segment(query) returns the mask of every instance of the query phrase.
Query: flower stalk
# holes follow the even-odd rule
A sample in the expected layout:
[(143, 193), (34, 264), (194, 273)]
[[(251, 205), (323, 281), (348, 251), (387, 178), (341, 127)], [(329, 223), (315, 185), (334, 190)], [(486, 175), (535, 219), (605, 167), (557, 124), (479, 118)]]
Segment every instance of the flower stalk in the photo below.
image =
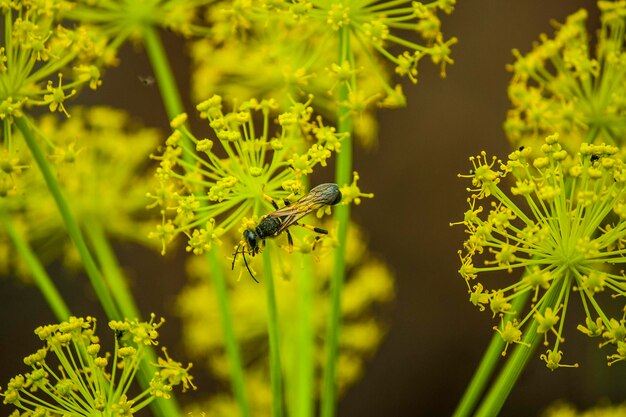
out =
[(229, 364), (231, 376), (231, 385), (242, 417), (249, 417), (252, 415), (246, 390), (244, 369), (243, 369), (239, 346), (236, 338), (226, 282), (223, 269), (221, 265), (222, 261), (217, 250), (208, 250), (205, 256), (208, 262), (211, 272), (210, 279), (212, 284), (215, 289), (224, 340), (224, 345)]
[(112, 298), (106, 283), (102, 277), (90, 252), (87, 246), (77, 221), (74, 217), (55, 176), (52, 171), (38, 142), (34, 135), (28, 122), (25, 117), (15, 118), (15, 124), (21, 132), (28, 147), (54, 199), (60, 214), (66, 227), (67, 231), (75, 245), (83, 263), (85, 270), (107, 316), (111, 319), (117, 319), (121, 317), (119, 309)]
[[(338, 225), (337, 232), (338, 245), (335, 251), (334, 263), (330, 286), (330, 313), (327, 333), (326, 362), (323, 384), (321, 412), (322, 417), (331, 417), (335, 415), (337, 394), (336, 371), (339, 347), (341, 320), (341, 300), (346, 273), (346, 248), (348, 227), (350, 216), (350, 205), (338, 206), (335, 212), (335, 219)], [(353, 77), (350, 82), (342, 83), (338, 88), (338, 133), (346, 135), (342, 143), (342, 149), (337, 155), (335, 176), (337, 185), (349, 184), (352, 171), (352, 142), (351, 138), (352, 126), (352, 112), (344, 103), (348, 103), (349, 93), (354, 84)], [(350, 41), (350, 32), (348, 27), (342, 27), (339, 31), (339, 62), (347, 62), (353, 65)]]
[[(466, 417), (471, 415), (482, 396), (498, 364), (502, 358), (502, 352), (505, 346), (505, 342), (499, 333), (495, 333), (492, 338), (480, 362), (457, 407), (452, 417)], [(512, 304), (513, 311), (518, 311), (522, 310), (531, 294), (526, 292), (526, 296), (517, 297)], [(505, 318), (504, 324), (512, 320), (512, 318)]]
[[(538, 321), (533, 321), (522, 342), (516, 346), (513, 352), (483, 400), (475, 415), (477, 417), (488, 417), (497, 416), (501, 410), (505, 402), (531, 357), (535, 352), (540, 342), (543, 338), (542, 334), (538, 331), (539, 325)], [(553, 286), (547, 291), (543, 310), (542, 314), (557, 300), (565, 283), (563, 282)]]
[(272, 397), (272, 417), (283, 417), (283, 381), (280, 350), (280, 339), (276, 297), (275, 290), (274, 275), (272, 267), (271, 252), (272, 250), (271, 245), (266, 247), (263, 253), (263, 258), (264, 282), (266, 293), (266, 300), (268, 312), (268, 334), (270, 354), (269, 355), (270, 378)]
[(315, 290), (314, 286), (313, 266), (311, 258), (305, 254), (300, 257), (303, 265), (298, 277), (297, 288), (297, 319), (298, 323), (297, 332), (296, 364), (295, 391), (295, 410), (291, 410), (291, 415), (296, 415), (304, 417), (313, 417), (315, 388), (314, 338), (313, 312), (315, 307), (314, 302)]
[(5, 210), (0, 209), (0, 224), (7, 233), (20, 256), (27, 265), (37, 286), (57, 319), (61, 321), (68, 319), (71, 313), (67, 305), (48, 274), (27, 241), (17, 230)]
[[(238, 345), (235, 337), (234, 326), (225, 279), (222, 262), (216, 250), (211, 249), (206, 252), (206, 258), (212, 272), (211, 279), (216, 289), (226, 350), (232, 375), (231, 381), (233, 392), (239, 405), (242, 417), (247, 417), (251, 415), (250, 407), (245, 385), (245, 378)], [(144, 28), (144, 39), (147, 51), (168, 117), (171, 120), (183, 113), (184, 109), (176, 82), (160, 38), (155, 28), (147, 24)], [(193, 158), (190, 153), (183, 151), (183, 158), (187, 163), (194, 164)], [(183, 135), (182, 141), (189, 148), (194, 149), (187, 136)]]

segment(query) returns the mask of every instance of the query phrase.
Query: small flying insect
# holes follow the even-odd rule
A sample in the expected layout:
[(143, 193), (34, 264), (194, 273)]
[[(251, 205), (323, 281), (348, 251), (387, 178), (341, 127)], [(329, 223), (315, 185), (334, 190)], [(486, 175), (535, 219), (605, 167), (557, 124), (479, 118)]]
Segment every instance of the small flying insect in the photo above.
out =
[[(243, 239), (238, 245), (233, 255), (232, 268), (233, 270), (238, 253), (242, 254), (246, 268), (254, 280), (258, 282), (249, 268), (245, 254), (247, 253), (253, 256), (259, 253), (267, 238), (274, 238), (284, 232), (287, 234), (289, 248), (293, 248), (293, 239), (288, 228), (294, 224), (308, 229), (320, 234), (328, 234), (327, 230), (297, 222), (304, 216), (318, 209), (328, 205), (336, 205), (341, 201), (342, 195), (337, 184), (331, 183), (323, 183), (311, 189), (308, 193), (291, 204), (285, 199), (285, 206), (280, 209), (273, 200), (270, 200), (276, 210), (262, 217), (257, 227), (246, 229), (243, 233)], [(318, 235), (315, 240), (320, 240)]]
[(150, 75), (146, 76), (144, 76), (138, 75), (138, 78), (141, 83), (145, 86), (150, 86), (154, 85), (156, 81), (154, 77)]

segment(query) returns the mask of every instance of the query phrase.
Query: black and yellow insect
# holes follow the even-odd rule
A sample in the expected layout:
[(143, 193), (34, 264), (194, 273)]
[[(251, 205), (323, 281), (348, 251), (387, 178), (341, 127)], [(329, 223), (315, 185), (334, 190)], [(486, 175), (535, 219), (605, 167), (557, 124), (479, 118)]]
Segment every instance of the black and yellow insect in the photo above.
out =
[(262, 217), (257, 227), (246, 229), (243, 233), (243, 239), (238, 245), (233, 255), (232, 268), (233, 270), (237, 255), (241, 253), (248, 271), (254, 280), (257, 281), (248, 265), (245, 255), (247, 253), (253, 256), (259, 253), (267, 238), (274, 238), (285, 232), (287, 236), (289, 247), (293, 248), (293, 239), (288, 228), (293, 225), (299, 225), (320, 234), (328, 234), (328, 230), (303, 224), (298, 222), (302, 217), (318, 209), (328, 205), (336, 205), (341, 201), (342, 195), (337, 184), (331, 183), (324, 183), (312, 188), (308, 193), (291, 204), (285, 199), (285, 206), (281, 208), (272, 200), (275, 211)]

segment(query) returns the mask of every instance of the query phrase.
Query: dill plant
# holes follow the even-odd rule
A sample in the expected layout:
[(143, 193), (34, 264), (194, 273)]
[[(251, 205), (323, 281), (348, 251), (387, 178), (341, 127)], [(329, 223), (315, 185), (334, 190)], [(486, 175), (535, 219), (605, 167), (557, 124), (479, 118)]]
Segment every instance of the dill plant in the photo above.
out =
[[(483, 416), (497, 415), (533, 353), (542, 342), (547, 349), (538, 356), (549, 369), (584, 366), (576, 358), (568, 359), (566, 347), (567, 313), (573, 303), (579, 302), (585, 314), (584, 322), (574, 324), (577, 330), (598, 341), (599, 347), (611, 349), (606, 356), (608, 365), (625, 360), (625, 308), (615, 308), (624, 295), (623, 254), (624, 155), (623, 140), (624, 37), (626, 2), (598, 1), (601, 25), (594, 47), (586, 28), (587, 11), (581, 10), (570, 15), (564, 23), (555, 23), (554, 37), (543, 34), (528, 54), (513, 49), (515, 61), (507, 67), (513, 74), (508, 91), (512, 106), (503, 125), (508, 138), (515, 149), (506, 160), (490, 159), (485, 152), (471, 159), (471, 174), (459, 176), (470, 180), (468, 208), (461, 222), (468, 236), (459, 252), (461, 263), (459, 272), (467, 284), (470, 302), (482, 310), (490, 312), (495, 321), (494, 336), (454, 416), (476, 415)], [(482, 396), (500, 356), (508, 357), (486, 394)], [(516, 280), (497, 281), (516, 273)]]
[[(11, 241), (33, 275), (60, 322), (71, 314), (23, 231), (14, 227), (16, 207), (23, 207), (34, 217), (38, 211), (15, 199), (30, 179), (22, 174), (37, 166), (106, 315), (116, 332), (116, 345), (137, 327), (141, 316), (107, 237), (143, 224), (134, 220), (135, 198), (126, 205), (81, 205), (85, 185), (59, 181), (58, 173), (69, 166), (112, 164), (115, 158), (88, 159), (100, 154), (94, 142), (91, 155), (66, 136), (55, 136), (56, 130), (72, 129), (73, 124), (38, 121), (28, 112), (36, 105), (67, 117), (88, 117), (80, 110), (73, 111), (68, 104), (85, 87), (95, 89), (102, 84), (101, 73), (107, 66), (119, 64), (118, 51), (127, 40), (146, 48), (173, 132), (153, 156), (159, 163), (156, 186), (146, 195), (161, 209), (161, 221), (153, 233), (163, 248), (179, 233), (187, 236), (187, 251), (203, 257), (215, 296), (222, 333), (228, 376), (240, 415), (254, 415), (249, 398), (255, 379), (246, 382), (234, 317), (235, 289), (229, 288), (226, 273), (231, 263), (219, 252), (231, 247), (244, 229), (257, 223), (270, 207), (264, 194), (278, 201), (307, 191), (313, 169), (337, 154), (335, 181), (341, 188), (344, 203), (335, 209), (331, 237), (319, 246), (330, 254), (323, 271), (330, 293), (323, 324), (311, 313), (317, 301), (311, 236), (296, 234), (297, 265), (282, 262), (276, 248), (267, 244), (261, 257), (266, 299), (271, 415), (281, 416), (286, 402), (291, 414), (305, 417), (313, 414), (316, 366), (323, 370), (321, 413), (327, 417), (336, 414), (338, 372), (351, 368), (342, 365), (339, 339), (343, 308), (356, 312), (372, 303), (389, 300), (393, 292), (389, 274), (384, 267), (370, 266), (368, 276), (379, 276), (378, 294), (362, 295), (367, 280), (359, 279), (359, 292), (344, 284), (351, 262), (348, 252), (350, 204), (374, 196), (360, 190), (351, 157), (356, 120), (363, 121), (362, 132), (374, 131), (372, 116), (375, 106), (396, 107), (406, 104), (401, 85), (390, 85), (391, 71), (417, 84), (419, 63), (427, 57), (445, 73), (456, 38), (444, 40), (438, 13), (451, 13), (455, 1), (405, 2), (302, 1), (265, 3), (158, 0), (124, 1), (74, 1), (52, 2), (33, 0), (21, 2), (10, 1), (0, 4), (7, 26), (0, 54), (0, 117), (3, 123), (0, 194), (3, 198), (0, 215)], [(216, 136), (209, 138), (196, 137), (186, 120), (185, 109), (157, 29), (164, 28), (185, 36), (209, 36), (226, 49), (225, 56), (253, 46), (263, 37), (269, 21), (274, 31), (268, 42), (285, 44), (274, 56), (282, 59), (296, 50), (304, 51), (298, 63), (281, 66), (284, 84), (273, 72), (258, 75), (258, 84), (245, 91), (246, 98), (233, 97), (232, 81), (222, 81), (229, 108), (224, 112), (218, 96), (200, 98), (197, 110)], [(113, 358), (132, 356), (133, 366), (121, 367), (139, 378), (145, 392), (134, 400), (124, 395), (129, 379), (124, 380), (111, 398), (101, 394), (85, 412), (100, 411), (104, 402), (114, 414), (127, 415), (149, 403), (160, 416), (180, 415), (175, 401), (162, 402), (172, 384), (191, 384), (187, 370), (168, 357), (157, 359), (148, 342), (141, 361), (134, 357), (136, 346), (125, 346), (113, 353)], [(298, 356), (294, 363), (281, 356), (280, 314), (274, 279), (289, 270), (297, 274), (296, 305)], [(97, 340), (91, 333), (92, 319), (86, 319), (78, 325), (78, 343), (74, 358), (89, 360)], [(123, 192), (133, 179), (133, 159), (127, 172), (112, 166), (113, 192)], [(87, 139), (99, 129), (122, 140), (127, 134), (94, 122), (75, 131)], [(379, 341), (380, 328), (364, 325), (362, 350), (369, 353)], [(115, 368), (109, 373), (90, 368), (83, 372), (112, 390)], [(4, 396), (11, 399), (36, 385), (13, 380)], [(294, 390), (284, 399), (283, 373), (286, 367), (293, 367)], [(323, 359), (314, 348), (315, 334), (327, 330)], [(58, 393), (70, 395), (79, 382), (61, 382)], [(37, 384), (51, 392), (45, 372), (37, 371)], [(257, 88), (268, 83), (268, 75), (279, 79), (269, 93)], [(108, 223), (106, 214), (120, 210), (125, 215)], [(250, 35), (251, 43), (236, 39), (231, 33)], [(416, 32), (422, 40), (410, 40), (403, 35)], [(118, 194), (109, 199), (117, 204), (126, 199)], [(313, 115), (317, 109), (332, 121)], [(344, 332), (359, 332), (348, 325)], [(161, 379), (153, 380), (155, 367)], [(293, 37), (311, 30), (307, 37)], [(42, 365), (43, 358), (29, 362)]]

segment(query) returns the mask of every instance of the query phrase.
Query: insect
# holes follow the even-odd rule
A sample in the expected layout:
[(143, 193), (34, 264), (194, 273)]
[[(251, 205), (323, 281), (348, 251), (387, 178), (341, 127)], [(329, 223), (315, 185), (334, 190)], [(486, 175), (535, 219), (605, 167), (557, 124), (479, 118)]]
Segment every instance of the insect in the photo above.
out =
[(154, 82), (156, 81), (154, 77), (150, 75), (146, 76), (144, 76), (138, 75), (138, 78), (141, 83), (145, 86), (151, 86), (156, 83)]
[(299, 225), (320, 234), (328, 234), (328, 230), (303, 224), (298, 222), (302, 217), (318, 209), (328, 205), (336, 205), (341, 201), (342, 195), (337, 184), (331, 183), (323, 183), (311, 189), (308, 193), (291, 204), (285, 199), (285, 206), (280, 208), (270, 199), (275, 211), (262, 217), (257, 227), (246, 229), (243, 233), (243, 239), (238, 245), (233, 255), (232, 268), (233, 270), (237, 255), (241, 252), (246, 267), (253, 279), (258, 282), (248, 265), (245, 254), (247, 253), (253, 256), (259, 253), (267, 238), (274, 238), (284, 232), (286, 233), (290, 250), (293, 246), (293, 239), (288, 228), (293, 225)]

